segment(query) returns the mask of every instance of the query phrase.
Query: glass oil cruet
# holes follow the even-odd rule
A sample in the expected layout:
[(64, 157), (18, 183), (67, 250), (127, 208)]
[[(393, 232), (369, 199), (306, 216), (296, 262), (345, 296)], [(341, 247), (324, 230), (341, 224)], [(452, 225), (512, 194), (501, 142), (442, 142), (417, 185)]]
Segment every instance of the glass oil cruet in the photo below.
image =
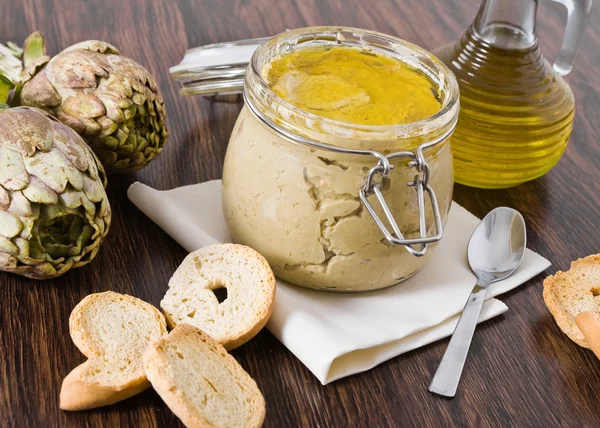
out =
[(578, 44), (591, 8), (591, 0), (555, 0), (565, 5), (569, 11), (561, 50), (553, 66), (542, 57), (535, 29), (538, 0), (483, 0), (476, 18), (464, 35), (457, 41), (437, 49), (433, 52), (455, 73), (460, 89), (461, 107), (458, 124), (452, 138), (456, 182), (479, 188), (506, 188), (540, 177), (556, 165), (566, 148), (574, 117), (574, 97), (569, 87), (562, 77), (571, 71)]

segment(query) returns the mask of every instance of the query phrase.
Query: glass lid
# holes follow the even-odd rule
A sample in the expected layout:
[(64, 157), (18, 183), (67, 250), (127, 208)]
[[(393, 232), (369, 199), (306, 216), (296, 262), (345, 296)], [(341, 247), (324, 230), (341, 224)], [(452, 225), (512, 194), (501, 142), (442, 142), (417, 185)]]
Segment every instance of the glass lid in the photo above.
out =
[(176, 80), (183, 81), (183, 87), (180, 91), (181, 95), (189, 96), (196, 95), (208, 96), (220, 94), (232, 94), (241, 93), (243, 89), (244, 77), (247, 67), (255, 50), (269, 38), (268, 37), (213, 44), (199, 47), (188, 50), (180, 64), (170, 68), (171, 77)]

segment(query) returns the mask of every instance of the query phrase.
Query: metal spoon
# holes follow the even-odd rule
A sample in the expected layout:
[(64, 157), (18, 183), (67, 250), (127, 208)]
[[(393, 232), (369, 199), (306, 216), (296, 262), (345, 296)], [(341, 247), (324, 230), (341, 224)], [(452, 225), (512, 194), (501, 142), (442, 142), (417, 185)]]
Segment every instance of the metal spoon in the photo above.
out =
[(477, 277), (477, 282), (470, 295), (444, 355), (429, 387), (430, 392), (449, 397), (455, 397), (457, 388), (485, 297), (490, 284), (508, 277), (519, 267), (523, 258), (526, 246), (526, 229), (524, 219), (518, 211), (504, 206), (493, 210), (483, 219), (471, 236), (468, 247), (468, 258), (470, 266)]

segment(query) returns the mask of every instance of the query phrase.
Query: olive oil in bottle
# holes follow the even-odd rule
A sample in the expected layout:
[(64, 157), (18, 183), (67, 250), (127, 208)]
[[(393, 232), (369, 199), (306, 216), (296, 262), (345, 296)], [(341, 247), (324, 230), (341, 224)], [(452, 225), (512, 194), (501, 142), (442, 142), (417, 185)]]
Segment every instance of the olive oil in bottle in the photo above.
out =
[[(559, 161), (567, 145), (574, 117), (574, 100), (572, 92), (561, 76), (570, 72), (576, 45), (584, 25), (574, 26), (573, 17), (569, 18), (562, 51), (554, 68), (542, 57), (535, 31), (536, 0), (484, 0), (476, 19), (461, 39), (434, 52), (454, 73), (459, 84), (461, 109), (457, 126), (452, 138), (456, 182), (471, 186), (485, 188), (503, 188), (513, 186), (542, 176)], [(573, 2), (585, 11), (585, 0)], [(570, 43), (570, 51), (565, 51), (565, 45)]]

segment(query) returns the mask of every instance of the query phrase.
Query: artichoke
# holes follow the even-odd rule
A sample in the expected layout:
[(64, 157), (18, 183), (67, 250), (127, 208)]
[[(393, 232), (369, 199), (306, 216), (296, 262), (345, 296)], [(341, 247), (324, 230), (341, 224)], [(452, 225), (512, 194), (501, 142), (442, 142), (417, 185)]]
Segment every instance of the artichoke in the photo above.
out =
[[(78, 134), (42, 110), (26, 107), (0, 110), (0, 270), (11, 272), (37, 279), (44, 279), (59, 276), (72, 268), (85, 265), (93, 259), (109, 229), (111, 218), (111, 211), (105, 190), (106, 176), (97, 158)], [(6, 80), (0, 79), (0, 93), (6, 97)]]
[(123, 55), (112, 45), (99, 41), (86, 41), (73, 45), (52, 58), (46, 57), (42, 35), (38, 32), (28, 37), (23, 48), (23, 72), (12, 104), (35, 107), (47, 111), (80, 134), (100, 159), (107, 173), (136, 171), (142, 168), (159, 155), (168, 137), (165, 123), (166, 113), (162, 97), (152, 76), (140, 65)]

